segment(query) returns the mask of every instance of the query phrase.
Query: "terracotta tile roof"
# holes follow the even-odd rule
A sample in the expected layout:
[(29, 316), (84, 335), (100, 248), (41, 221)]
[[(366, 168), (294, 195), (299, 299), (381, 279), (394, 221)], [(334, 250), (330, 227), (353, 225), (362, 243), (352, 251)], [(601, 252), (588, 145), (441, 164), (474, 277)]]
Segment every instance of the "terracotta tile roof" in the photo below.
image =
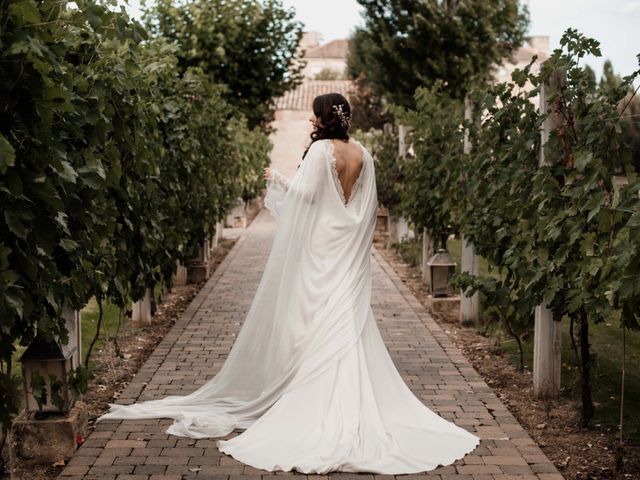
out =
[(336, 39), (319, 46), (306, 52), (305, 58), (337, 58), (346, 59), (348, 53), (349, 41), (346, 39)]
[(294, 90), (287, 92), (284, 96), (280, 97), (275, 100), (277, 110), (302, 110), (311, 111), (313, 99), (318, 95), (334, 92), (340, 93), (348, 98), (352, 82), (347, 80), (326, 81), (306, 80)]

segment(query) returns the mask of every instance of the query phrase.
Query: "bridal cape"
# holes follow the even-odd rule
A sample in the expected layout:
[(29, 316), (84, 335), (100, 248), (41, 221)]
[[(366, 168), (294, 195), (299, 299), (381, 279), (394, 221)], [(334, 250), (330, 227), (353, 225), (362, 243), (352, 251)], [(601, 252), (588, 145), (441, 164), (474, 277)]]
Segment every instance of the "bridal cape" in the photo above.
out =
[(363, 147), (363, 167), (346, 203), (336, 169), (331, 140), (314, 141), (291, 181), (274, 170), (267, 183), (266, 206), (276, 216), (278, 225), (266, 266), (246, 318), (221, 370), (194, 393), (184, 396), (174, 396), (128, 405), (110, 404), (110, 411), (98, 419), (128, 419), (171, 418), (175, 421), (167, 433), (194, 438), (225, 436), (235, 429), (246, 429), (237, 436), (216, 442), (219, 450), (251, 466), (270, 471), (279, 470), (321, 474), (333, 471), (391, 474), (416, 473), (452, 463), (477, 447), (480, 438), (431, 411), (416, 398), (401, 378), (383, 342), (371, 308), (371, 251), (378, 203), (373, 158)]

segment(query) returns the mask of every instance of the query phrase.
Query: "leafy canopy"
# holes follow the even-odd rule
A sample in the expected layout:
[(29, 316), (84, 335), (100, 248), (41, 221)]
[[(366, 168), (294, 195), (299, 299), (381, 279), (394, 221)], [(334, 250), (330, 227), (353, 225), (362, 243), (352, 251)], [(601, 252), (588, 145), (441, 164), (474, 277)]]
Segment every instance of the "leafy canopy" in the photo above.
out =
[(302, 32), (302, 24), (294, 19), (296, 13), (291, 9), (285, 9), (280, 0), (197, 0), (186, 2), (170, 0), (158, 0), (144, 17), (151, 33), (163, 37), (179, 47), (176, 53), (182, 70), (192, 67), (199, 67), (216, 83), (225, 84), (228, 88), (224, 98), (244, 114), (250, 128), (257, 126), (266, 127), (271, 120), (274, 112), (273, 100), (298, 84), (301, 79), (301, 64), (297, 63), (297, 51)]
[[(0, 423), (5, 432), (19, 408), (18, 383), (11, 369), (16, 345), (28, 345), (35, 339), (68, 341), (62, 306), (81, 309), (91, 297), (109, 300), (121, 307), (142, 297), (145, 288), (172, 277), (177, 261), (191, 259), (202, 241), (239, 195), (255, 196), (263, 185), (260, 172), (268, 162), (269, 141), (263, 131), (248, 128), (246, 119), (224, 98), (225, 86), (216, 84), (198, 67), (178, 68), (177, 47), (157, 38), (149, 39), (144, 28), (121, 11), (114, 11), (110, 2), (42, 0), (8, 0), (0, 15), (0, 203), (3, 207), (0, 219)], [(76, 371), (70, 380), (74, 386), (86, 385), (87, 371)]]
[(348, 64), (349, 77), (356, 78), (364, 73), (367, 85), (379, 96), (384, 95), (390, 102), (408, 107), (413, 106), (415, 89), (422, 86), (431, 87), (440, 80), (453, 98), (462, 99), (466, 92), (469, 79), (488, 79), (492, 68), (522, 44), (528, 21), (527, 11), (520, 7), (517, 0), (467, 0), (451, 1), (429, 0), (357, 0), (364, 8), (365, 26), (353, 33)]

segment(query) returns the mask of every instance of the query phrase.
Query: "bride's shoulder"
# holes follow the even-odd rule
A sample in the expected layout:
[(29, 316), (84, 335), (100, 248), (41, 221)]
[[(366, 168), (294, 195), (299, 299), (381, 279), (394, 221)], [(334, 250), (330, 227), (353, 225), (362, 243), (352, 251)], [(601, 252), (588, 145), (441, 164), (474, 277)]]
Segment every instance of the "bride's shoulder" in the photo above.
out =
[(358, 140), (354, 139), (352, 139), (353, 142), (358, 145), (361, 149), (363, 154), (363, 158), (366, 159), (372, 158), (371, 154), (370, 153), (366, 147)]
[(309, 153), (316, 152), (327, 152), (329, 147), (333, 146), (330, 139), (320, 139), (311, 143), (309, 147)]

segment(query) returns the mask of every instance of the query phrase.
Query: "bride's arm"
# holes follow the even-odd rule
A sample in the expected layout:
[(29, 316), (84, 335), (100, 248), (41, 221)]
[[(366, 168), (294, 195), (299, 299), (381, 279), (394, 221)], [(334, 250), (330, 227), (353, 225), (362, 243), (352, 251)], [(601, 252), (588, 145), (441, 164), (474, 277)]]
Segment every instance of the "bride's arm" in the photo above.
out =
[(266, 191), (264, 202), (265, 207), (277, 218), (281, 212), (282, 207), (284, 203), (285, 195), (289, 188), (289, 179), (277, 170), (272, 168), (265, 169)]
[(325, 143), (320, 142), (314, 142), (309, 149), (305, 158), (291, 181), (275, 169), (265, 169), (265, 177), (267, 181), (267, 190), (264, 201), (265, 207), (269, 209), (275, 217), (279, 217), (283, 210), (283, 205), (288, 197), (294, 204), (314, 203), (324, 176), (324, 171), (327, 167)]
[(273, 168), (267, 168), (267, 188), (272, 187), (276, 187), (281, 189), (287, 191), (289, 187), (289, 179), (279, 171)]

